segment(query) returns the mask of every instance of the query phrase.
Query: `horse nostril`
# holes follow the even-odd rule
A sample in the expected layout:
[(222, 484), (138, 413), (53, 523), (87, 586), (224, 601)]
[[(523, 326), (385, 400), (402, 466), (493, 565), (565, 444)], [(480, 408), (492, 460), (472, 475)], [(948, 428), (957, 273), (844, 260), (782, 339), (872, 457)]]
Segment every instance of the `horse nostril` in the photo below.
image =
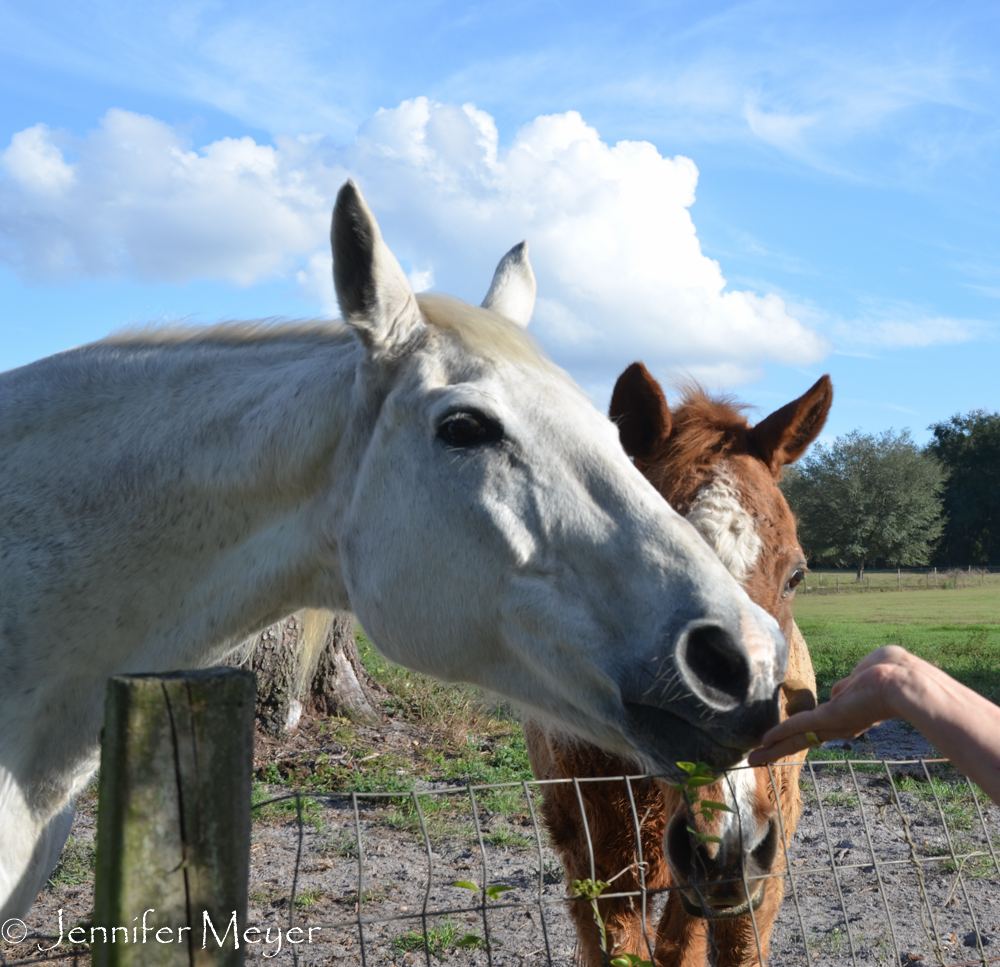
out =
[(779, 834), (777, 820), (773, 817), (768, 820), (768, 830), (764, 837), (752, 851), (751, 855), (761, 872), (771, 872), (777, 855), (779, 841)]
[(688, 829), (688, 822), (686, 814), (680, 813), (672, 819), (667, 828), (664, 843), (665, 851), (669, 861), (675, 870), (680, 872), (685, 878), (690, 877), (695, 871), (695, 859), (696, 855), (691, 834)]
[(688, 672), (689, 684), (707, 699), (729, 707), (744, 700), (749, 690), (751, 682), (751, 672), (746, 655), (731, 635), (720, 625), (705, 623), (689, 628), (678, 645), (676, 656), (680, 668)]

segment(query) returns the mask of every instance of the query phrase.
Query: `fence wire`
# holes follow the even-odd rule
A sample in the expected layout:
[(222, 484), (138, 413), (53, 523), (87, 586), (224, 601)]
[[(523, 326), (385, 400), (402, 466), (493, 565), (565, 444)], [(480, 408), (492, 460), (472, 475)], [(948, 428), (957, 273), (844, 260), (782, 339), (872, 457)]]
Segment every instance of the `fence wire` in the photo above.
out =
[[(539, 818), (543, 781), (478, 785), (423, 785), (410, 792), (282, 792), (255, 805), (248, 924), (259, 928), (258, 942), (245, 944), (249, 963), (383, 967), (440, 963), (477, 965), (572, 964), (576, 939), (567, 904), (589, 902), (572, 896)], [(785, 899), (771, 927), (764, 909), (749, 912), (754, 946), (744, 962), (751, 963), (770, 946), (767, 962), (777, 965), (938, 965), (964, 967), (1000, 962), (1000, 810), (943, 759), (894, 761), (824, 760), (806, 762), (801, 773), (802, 812), (792, 836), (787, 808), (779, 811), (779, 862), (768, 878), (783, 878)], [(633, 828), (621, 832), (640, 889), (616, 891), (615, 871), (601, 870), (594, 857), (589, 816), (577, 817), (589, 847), (591, 878), (611, 880), (602, 897), (627, 897), (640, 918), (652, 952), (667, 895), (679, 888), (645, 889), (645, 868), (633, 787), (643, 776), (572, 780), (581, 809), (587, 783), (615, 783), (632, 806)], [(0, 946), (0, 965), (90, 962), (85, 948), (28, 953), (21, 944)], [(768, 767), (772, 789), (779, 788), (782, 765)], [(744, 870), (738, 879), (750, 895), (755, 888)], [(721, 956), (710, 937), (708, 963)]]

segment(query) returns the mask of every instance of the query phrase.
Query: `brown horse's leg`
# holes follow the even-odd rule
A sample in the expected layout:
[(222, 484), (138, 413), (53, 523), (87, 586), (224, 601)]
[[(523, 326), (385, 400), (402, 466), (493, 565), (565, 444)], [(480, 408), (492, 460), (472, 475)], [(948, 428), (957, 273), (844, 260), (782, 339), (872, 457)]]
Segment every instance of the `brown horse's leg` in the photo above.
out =
[[(595, 879), (611, 883), (605, 892), (638, 893), (642, 881), (639, 874), (636, 823), (638, 818), (647, 890), (667, 886), (668, 874), (663, 854), (664, 800), (655, 783), (641, 780), (632, 784), (634, 814), (625, 781), (613, 778), (634, 772), (636, 766), (591, 746), (550, 733), (531, 720), (525, 722), (525, 736), (533, 770), (538, 779), (567, 779), (573, 777), (609, 777), (607, 782), (554, 783), (544, 785), (542, 815), (553, 845), (562, 860), (569, 894), (574, 880)], [(642, 898), (632, 896), (598, 900), (598, 912), (605, 926), (609, 956), (629, 952), (649, 959), (652, 937), (648, 944), (643, 931)], [(568, 906), (577, 932), (577, 962), (585, 967), (600, 967), (602, 959), (600, 932), (591, 902), (574, 898)], [(581, 798), (586, 812), (586, 824), (580, 812)]]
[[(579, 802), (573, 785), (546, 786), (544, 790), (543, 814), (554, 846), (562, 858), (568, 891), (572, 891), (573, 881), (591, 879), (591, 846), (593, 850), (593, 872), (596, 879), (611, 882), (605, 893), (638, 893), (642, 882), (638, 872), (634, 817), (623, 782), (581, 784), (581, 793), (587, 813), (587, 830), (580, 818)], [(649, 959), (653, 941), (651, 935), (648, 943), (643, 930), (642, 899), (638, 895), (597, 900), (598, 911), (605, 927), (609, 957), (628, 952)], [(653, 783), (636, 783), (633, 792), (640, 821), (646, 889), (659, 889), (667, 885), (668, 875), (662, 852), (663, 815), (662, 802)], [(586, 967), (600, 967), (602, 959), (600, 931), (594, 916), (594, 905), (581, 898), (570, 902), (570, 912), (577, 931), (577, 962)], [(646, 921), (651, 934), (653, 924)]]
[[(770, 941), (775, 921), (783, 899), (784, 885), (782, 878), (773, 878), (766, 883), (764, 900), (755, 912), (755, 920), (748, 916), (717, 922), (717, 939), (719, 951), (718, 967), (763, 967), (769, 955)], [(757, 929), (755, 937), (754, 921)], [(782, 872), (776, 868), (774, 872)]]
[(708, 963), (709, 939), (709, 929), (706, 921), (689, 915), (683, 908), (679, 894), (673, 890), (669, 895), (658, 926), (654, 962), (657, 967), (704, 967)]

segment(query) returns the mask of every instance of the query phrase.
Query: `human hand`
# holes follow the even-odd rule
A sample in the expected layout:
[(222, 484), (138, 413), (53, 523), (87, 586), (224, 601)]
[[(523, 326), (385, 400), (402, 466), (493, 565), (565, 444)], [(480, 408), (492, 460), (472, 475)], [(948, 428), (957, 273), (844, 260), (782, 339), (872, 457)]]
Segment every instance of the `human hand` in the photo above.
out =
[(883, 720), (897, 716), (896, 697), (898, 680), (912, 670), (913, 663), (921, 661), (899, 646), (887, 646), (867, 655), (848, 676), (832, 687), (830, 700), (812, 710), (793, 715), (766, 733), (759, 748), (748, 756), (749, 765), (761, 765), (835, 738), (853, 738)]

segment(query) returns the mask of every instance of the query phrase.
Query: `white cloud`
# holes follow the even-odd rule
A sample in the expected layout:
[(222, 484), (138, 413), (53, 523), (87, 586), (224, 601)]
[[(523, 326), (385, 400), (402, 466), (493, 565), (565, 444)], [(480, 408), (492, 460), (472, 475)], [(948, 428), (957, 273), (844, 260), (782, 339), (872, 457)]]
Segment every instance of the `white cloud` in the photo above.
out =
[(146, 280), (224, 279), (244, 286), (277, 275), (297, 278), (306, 294), (328, 310), (333, 305), (326, 237), (330, 207), (337, 188), (349, 174), (358, 179), (390, 243), (419, 289), (432, 284), (478, 302), (500, 255), (521, 238), (528, 238), (542, 297), (534, 326), (553, 356), (585, 380), (641, 357), (662, 373), (685, 370), (710, 381), (743, 381), (756, 375), (765, 361), (809, 365), (828, 353), (826, 340), (794, 318), (779, 295), (727, 290), (720, 266), (702, 253), (689, 209), (694, 200), (699, 171), (688, 157), (665, 158), (648, 142), (607, 143), (575, 112), (539, 117), (522, 128), (509, 146), (501, 147), (493, 117), (471, 105), (460, 107), (417, 98), (374, 114), (351, 144), (339, 148), (320, 138), (277, 138), (274, 145), (259, 145), (249, 138), (223, 139), (193, 151), (175, 129), (155, 119), (117, 110), (109, 112), (96, 130), (74, 145), (40, 126), (18, 133), (0, 159), (0, 258), (28, 277), (131, 275)]
[(829, 331), (839, 347), (924, 348), (936, 345), (959, 344), (982, 338), (996, 331), (996, 326), (981, 320), (946, 317), (934, 314), (918, 306), (902, 302), (869, 299), (864, 300), (864, 310), (860, 317), (851, 320), (833, 319), (829, 325)]
[(0, 164), (23, 188), (27, 193), (60, 197), (74, 182), (73, 168), (65, 162), (61, 151), (51, 140), (47, 126), (40, 124), (17, 133), (13, 136), (10, 147), (0, 157)]
[(790, 153), (799, 154), (803, 152), (805, 135), (808, 129), (816, 125), (817, 119), (814, 115), (797, 115), (761, 110), (753, 101), (746, 103), (745, 116), (750, 129), (760, 139)]
[(294, 259), (314, 251), (327, 223), (329, 189), (295, 168), (296, 155), (310, 148), (282, 142), (278, 147), (257, 144), (248, 137), (215, 141), (199, 151), (190, 150), (175, 129), (157, 119), (112, 109), (76, 148), (76, 160), (67, 161), (55, 135), (41, 124), (18, 133), (0, 157), (5, 176), (0, 182), (0, 257), (24, 275), (41, 280), (73, 275), (96, 277), (132, 275), (142, 280), (224, 279), (242, 285), (291, 269)]

